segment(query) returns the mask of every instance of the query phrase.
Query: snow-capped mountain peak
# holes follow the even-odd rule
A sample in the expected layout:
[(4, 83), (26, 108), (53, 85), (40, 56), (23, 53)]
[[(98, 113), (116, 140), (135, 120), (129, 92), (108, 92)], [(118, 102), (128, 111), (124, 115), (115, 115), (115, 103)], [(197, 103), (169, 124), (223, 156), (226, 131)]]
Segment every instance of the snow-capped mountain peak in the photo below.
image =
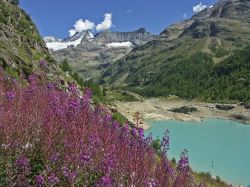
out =
[(94, 37), (94, 36), (91, 32), (87, 31), (84, 31), (76, 33), (71, 37), (67, 38), (63, 40), (56, 39), (55, 37), (51, 36), (44, 37), (44, 40), (48, 48), (53, 51), (57, 51), (63, 49), (65, 49), (71, 47), (76, 47), (81, 44), (82, 39), (83, 40), (86, 40), (91, 41)]
[(44, 39), (46, 43), (48, 48), (52, 51), (56, 51), (68, 48), (74, 48), (78, 46), (83, 50), (91, 50), (109, 48), (126, 48), (130, 49), (134, 47), (138, 46), (148, 41), (152, 40), (155, 36), (146, 31), (146, 29), (142, 28), (138, 29), (138, 30), (130, 32), (119, 32), (105, 31), (95, 34), (95, 36), (89, 31), (76, 32), (73, 36), (65, 39), (61, 41), (54, 39), (54, 37), (45, 37)]
[(65, 42), (71, 41), (75, 41), (79, 39), (79, 38), (86, 39), (90, 39), (94, 38), (94, 35), (89, 31), (84, 31), (80, 32), (77, 32), (71, 37), (64, 39)]
[(84, 31), (75, 33), (70, 37), (65, 39), (61, 42), (55, 42), (47, 43), (48, 48), (49, 48), (52, 55), (56, 61), (61, 62), (65, 59), (68, 59), (69, 63), (73, 63), (80, 69), (75, 69), (79, 74), (82, 77), (87, 80), (94, 77), (100, 76), (113, 62), (122, 58), (126, 55), (133, 49), (138, 46), (142, 45), (158, 37), (148, 32), (143, 27), (134, 31), (126, 32), (104, 31), (97, 33), (96, 32), (94, 36), (90, 31)]

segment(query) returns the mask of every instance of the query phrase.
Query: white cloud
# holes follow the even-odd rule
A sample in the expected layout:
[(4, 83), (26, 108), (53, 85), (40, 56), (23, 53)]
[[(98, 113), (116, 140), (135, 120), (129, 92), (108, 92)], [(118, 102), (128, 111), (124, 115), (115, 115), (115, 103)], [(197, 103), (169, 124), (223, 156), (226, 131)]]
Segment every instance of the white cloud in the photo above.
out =
[(127, 14), (131, 14), (135, 12), (131, 9), (130, 9), (126, 11)]
[(183, 16), (184, 19), (187, 19), (187, 13), (184, 13)]
[[(113, 25), (114, 26), (112, 22), (112, 15), (111, 13), (107, 13), (104, 15), (104, 19), (103, 22), (102, 22), (96, 26), (95, 23), (90, 21), (86, 19), (86, 20), (81, 19), (77, 20), (75, 24), (74, 23), (74, 28), (73, 28), (68, 31), (71, 38), (75, 33), (80, 32), (87, 30), (91, 30), (96, 29), (97, 31), (101, 31), (110, 29)], [(134, 10), (129, 10), (132, 11)]]
[(79, 19), (78, 22), (77, 20), (74, 26), (76, 32), (81, 32), (85, 30), (91, 30), (95, 28), (95, 23), (92, 22), (88, 20)]
[(74, 29), (70, 29), (68, 32), (70, 33), (70, 37), (72, 37), (76, 32), (76, 30)]
[(196, 13), (200, 12), (201, 11), (207, 7), (207, 5), (203, 5), (200, 1), (200, 3), (194, 6), (193, 7), (193, 12)]
[(96, 30), (99, 31), (107, 30), (111, 28), (112, 24), (112, 14), (110, 13), (106, 13), (104, 16), (104, 21), (96, 26)]

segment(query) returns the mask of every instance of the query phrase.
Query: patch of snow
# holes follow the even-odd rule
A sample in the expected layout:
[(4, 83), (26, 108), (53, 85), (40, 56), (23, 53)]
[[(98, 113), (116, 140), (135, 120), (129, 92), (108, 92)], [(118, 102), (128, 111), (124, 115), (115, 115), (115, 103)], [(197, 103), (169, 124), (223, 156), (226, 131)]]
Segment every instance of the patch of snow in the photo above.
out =
[(62, 40), (57, 38), (53, 36), (47, 36), (43, 38), (46, 43), (59, 41), (63, 41)]
[(52, 50), (55, 51), (56, 51), (70, 47), (75, 47), (79, 45), (81, 43), (83, 36), (78, 39), (74, 41), (64, 42), (52, 42), (46, 43), (47, 47)]
[(130, 42), (116, 42), (112, 43), (106, 44), (107, 47), (112, 48), (127, 47), (131, 47), (134, 45)]
[(196, 13), (197, 13), (205, 9), (206, 7), (207, 9), (207, 5), (203, 5), (200, 1), (200, 3), (194, 6), (193, 7), (193, 12)]
[[(75, 35), (69, 38), (64, 40), (58, 39), (52, 36), (50, 36), (44, 37), (44, 40), (48, 48), (54, 51), (56, 51), (70, 47), (74, 47), (78, 46), (81, 42), (83, 38), (85, 38), (89, 40), (89, 41), (93, 41), (94, 35), (90, 32), (88, 31), (80, 36), (81, 33), (75, 33)], [(79, 34), (79, 39), (78, 37)]]
[(94, 35), (90, 32), (88, 32), (89, 36), (88, 37), (89, 39), (93, 39), (94, 37)]

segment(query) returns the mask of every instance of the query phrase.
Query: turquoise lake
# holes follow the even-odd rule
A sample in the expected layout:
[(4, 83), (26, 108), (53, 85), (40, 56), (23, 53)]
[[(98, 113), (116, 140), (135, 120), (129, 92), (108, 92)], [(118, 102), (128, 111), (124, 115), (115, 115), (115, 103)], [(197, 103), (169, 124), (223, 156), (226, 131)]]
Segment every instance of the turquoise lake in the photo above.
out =
[(250, 187), (250, 126), (227, 120), (212, 119), (208, 119), (200, 123), (175, 121), (150, 121), (149, 123), (151, 127), (146, 133), (146, 135), (152, 132), (154, 138), (161, 138), (167, 128), (170, 132), (170, 149), (168, 154), (170, 159), (174, 157), (178, 160), (180, 153), (185, 149), (187, 149), (189, 154), (190, 164), (194, 171), (199, 171), (210, 172), (211, 175), (218, 176), (222, 179), (237, 185), (243, 185), (246, 187)]

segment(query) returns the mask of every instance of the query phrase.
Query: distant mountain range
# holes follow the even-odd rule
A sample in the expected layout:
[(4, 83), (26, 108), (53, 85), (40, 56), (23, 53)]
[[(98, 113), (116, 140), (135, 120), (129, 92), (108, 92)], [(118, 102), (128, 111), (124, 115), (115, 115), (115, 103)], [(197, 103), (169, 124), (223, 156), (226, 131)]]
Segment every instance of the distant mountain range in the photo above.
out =
[(148, 96), (161, 96), (176, 95), (187, 98), (199, 98), (209, 100), (250, 100), (250, 59), (249, 55), (250, 35), (250, 0), (228, 0), (226, 1), (221, 1), (195, 14), (192, 18), (170, 26), (163, 31), (157, 38), (133, 49), (130, 53), (111, 65), (102, 76), (100, 82), (112, 86), (130, 90)]
[(117, 32), (105, 31), (94, 35), (89, 31), (84, 31), (77, 33), (71, 37), (64, 39), (58, 39), (52, 36), (45, 37), (44, 40), (51, 52), (55, 59), (60, 62), (67, 58), (74, 70), (78, 72), (84, 79), (95, 78), (101, 74), (111, 64), (115, 61), (118, 60), (131, 51), (132, 49), (156, 38), (157, 37), (147, 32), (143, 27), (137, 30), (132, 32)]
[(143, 28), (133, 32), (115, 32), (107, 31), (94, 35), (88, 31), (77, 33), (73, 36), (62, 40), (52, 37), (45, 37), (44, 39), (54, 58), (59, 62), (67, 59), (70, 63), (74, 71), (78, 72), (80, 76), (86, 79), (94, 79), (105, 85), (136, 92), (142, 95), (155, 97), (173, 95), (188, 99), (199, 98), (203, 100), (250, 100), (250, 59), (249, 55), (250, 35), (250, 0), (226, 0), (217, 2), (217, 3), (197, 13), (189, 19), (183, 21), (169, 26), (158, 36), (152, 35)]

